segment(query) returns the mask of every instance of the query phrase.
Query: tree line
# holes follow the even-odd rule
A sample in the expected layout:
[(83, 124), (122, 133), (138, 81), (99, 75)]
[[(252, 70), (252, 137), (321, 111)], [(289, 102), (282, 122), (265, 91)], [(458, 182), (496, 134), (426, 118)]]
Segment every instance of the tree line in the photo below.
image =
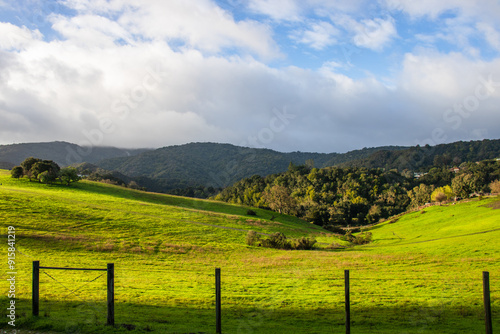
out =
[(80, 180), (77, 170), (73, 167), (68, 167), (60, 168), (58, 164), (51, 160), (43, 160), (38, 158), (30, 157), (22, 162), (20, 166), (13, 167), (11, 171), (11, 176), (14, 178), (28, 177), (30, 182), (34, 180), (40, 182), (40, 183), (51, 184), (58, 181), (62, 184), (70, 185), (72, 183)]
[(471, 194), (478, 193), (500, 192), (500, 161), (487, 160), (476, 163), (463, 163), (454, 169), (449, 166), (436, 166), (430, 169), (421, 177), (415, 178), (413, 174), (406, 171), (399, 173), (395, 170), (387, 171), (381, 168), (345, 167), (331, 167), (319, 169), (291, 164), (286, 172), (263, 177), (256, 175), (242, 180), (223, 190), (212, 199), (270, 209), (280, 213), (293, 215), (332, 230), (345, 226), (355, 226), (369, 224), (431, 202), (439, 202), (459, 198), (468, 198)]

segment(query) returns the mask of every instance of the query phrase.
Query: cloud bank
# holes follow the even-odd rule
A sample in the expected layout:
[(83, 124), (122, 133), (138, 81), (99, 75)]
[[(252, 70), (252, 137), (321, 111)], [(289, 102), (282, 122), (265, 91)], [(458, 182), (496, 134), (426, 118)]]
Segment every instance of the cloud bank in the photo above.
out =
[[(468, 1), (418, 2), (387, 0), (376, 6), (369, 1), (280, 1), (280, 7), (273, 1), (258, 0), (223, 2), (210, 1), (66, 0), (51, 8), (30, 6), (32, 13), (43, 13), (43, 19), (26, 19), (21, 22), (0, 21), (0, 143), (64, 140), (79, 144), (110, 145), (122, 147), (157, 147), (199, 141), (223, 142), (288, 151), (342, 152), (367, 146), (433, 144), (458, 140), (500, 138), (500, 55), (499, 5), (492, 0), (488, 9)], [(1, 9), (14, 12), (28, 9), (5, 2)]]

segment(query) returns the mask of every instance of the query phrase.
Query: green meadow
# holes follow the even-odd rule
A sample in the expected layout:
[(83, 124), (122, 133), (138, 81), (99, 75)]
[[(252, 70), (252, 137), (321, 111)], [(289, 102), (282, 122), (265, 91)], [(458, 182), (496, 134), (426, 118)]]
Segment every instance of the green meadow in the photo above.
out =
[[(0, 218), (4, 247), (2, 271), (4, 283), (7, 276), (7, 235), (9, 226), (14, 226), (16, 235), (16, 329), (72, 333), (215, 333), (215, 268), (222, 268), (222, 333), (344, 333), (344, 270), (351, 270), (351, 333), (484, 333), (484, 316), (482, 298), (482, 271), (490, 272), (493, 328), (500, 329), (500, 244), (500, 198), (492, 198), (430, 207), (406, 214), (372, 227), (373, 243), (352, 247), (329, 247), (333, 244), (347, 246), (336, 235), (293, 217), (253, 208), (255, 216), (246, 214), (249, 208), (225, 203), (142, 192), (94, 182), (82, 181), (70, 186), (46, 185), (24, 179), (11, 179), (8, 171), (0, 171)], [(115, 327), (106, 326), (106, 274), (98, 271), (67, 271), (40, 269), (40, 316), (31, 316), (32, 263), (35, 259), (43, 266), (59, 267), (106, 268), (107, 263), (115, 263)], [(264, 234), (282, 232), (288, 237), (314, 237), (318, 242), (317, 249), (310, 251), (289, 251), (246, 246), (245, 237), (249, 229)], [(13, 329), (7, 323), (8, 287), (5, 283), (0, 299), (3, 320), (0, 327), (7, 331)]]

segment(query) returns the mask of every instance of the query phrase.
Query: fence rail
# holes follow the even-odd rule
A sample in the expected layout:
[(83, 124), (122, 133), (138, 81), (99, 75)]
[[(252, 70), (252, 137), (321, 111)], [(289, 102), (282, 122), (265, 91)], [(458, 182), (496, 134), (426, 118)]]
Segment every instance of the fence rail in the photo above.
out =
[(87, 271), (107, 271), (107, 324), (113, 326), (114, 326), (115, 322), (114, 315), (114, 263), (108, 263), (106, 269), (84, 268), (53, 267), (40, 266), (40, 261), (33, 261), (32, 300), (32, 314), (35, 316), (39, 316), (39, 308), (40, 304), (39, 301), (40, 295), (39, 291), (40, 285), (40, 269), (56, 270)]

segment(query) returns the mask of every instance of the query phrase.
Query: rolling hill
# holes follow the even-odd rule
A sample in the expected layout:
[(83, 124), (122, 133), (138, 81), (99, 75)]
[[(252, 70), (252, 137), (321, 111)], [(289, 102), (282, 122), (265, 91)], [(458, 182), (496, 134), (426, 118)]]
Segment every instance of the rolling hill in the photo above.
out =
[[(319, 333), (343, 331), (344, 269), (351, 270), (352, 333), (478, 333), (484, 329), (481, 295), (481, 273), (486, 270), (491, 274), (494, 328), (498, 327), (500, 268), (499, 238), (500, 202), (498, 198), (470, 201), (454, 205), (434, 206), (390, 220), (372, 228), (373, 243), (362, 246), (329, 249), (326, 245), (344, 243), (336, 236), (292, 217), (254, 208), (257, 216), (249, 216), (247, 207), (217, 202), (135, 191), (105, 184), (83, 181), (71, 186), (47, 185), (10, 178), (8, 171), (0, 171), (0, 214), (3, 230), (14, 226), (16, 237), (16, 296), (17, 328), (44, 331), (92, 333), (150, 332), (159, 333), (214, 333), (214, 268), (222, 268), (223, 331), (230, 333)], [(116, 329), (106, 326), (106, 278), (99, 272), (42, 270), (40, 274), (41, 293), (40, 318), (30, 316), (31, 266), (36, 259), (44, 266), (96, 268), (105, 268), (107, 263), (115, 263), (115, 307)], [(321, 243), (315, 251), (289, 251), (246, 246), (245, 237), (248, 230), (264, 233), (281, 232), (291, 237), (314, 237)], [(5, 292), (0, 300), (4, 306), (9, 302)]]
[(150, 178), (171, 189), (188, 186), (223, 187), (230, 185), (246, 177), (257, 175), (265, 176), (271, 174), (286, 171), (290, 163), (298, 165), (310, 163), (319, 168), (328, 166), (358, 158), (367, 157), (374, 152), (382, 149), (391, 151), (402, 149), (401, 147), (367, 148), (342, 154), (334, 153), (307, 153), (299, 152), (283, 153), (267, 149), (259, 149), (240, 147), (228, 144), (206, 143), (192, 143), (190, 144), (166, 147), (134, 156), (117, 158), (101, 161), (96, 165), (107, 170), (115, 170), (132, 177), (145, 177)]

